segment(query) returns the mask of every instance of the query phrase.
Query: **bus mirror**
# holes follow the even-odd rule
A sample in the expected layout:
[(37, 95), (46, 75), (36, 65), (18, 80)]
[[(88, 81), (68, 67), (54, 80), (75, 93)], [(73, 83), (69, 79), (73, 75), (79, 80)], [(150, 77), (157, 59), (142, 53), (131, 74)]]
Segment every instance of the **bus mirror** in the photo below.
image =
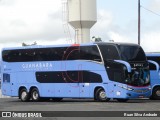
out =
[(132, 69), (129, 63), (125, 61), (121, 60), (114, 60), (114, 62), (120, 63), (126, 66), (128, 72), (131, 72)]
[(156, 70), (158, 73), (160, 68), (158, 63), (154, 61), (150, 60), (148, 60), (148, 62), (154, 64), (156, 66)]

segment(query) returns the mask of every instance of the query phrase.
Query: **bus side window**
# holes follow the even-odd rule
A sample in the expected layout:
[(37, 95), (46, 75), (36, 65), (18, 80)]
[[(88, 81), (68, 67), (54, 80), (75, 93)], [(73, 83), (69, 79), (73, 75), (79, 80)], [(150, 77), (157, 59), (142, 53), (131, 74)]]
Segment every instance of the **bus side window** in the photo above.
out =
[(61, 57), (62, 53), (61, 48), (52, 48), (49, 55), (50, 59), (55, 60), (55, 61), (58, 60), (63, 59), (61, 58), (62, 56)]
[(19, 61), (18, 57), (19, 59), (18, 55), (19, 57), (19, 51), (18, 50), (14, 50), (10, 53), (11, 57), (10, 55), (10, 61), (13, 61), (14, 62), (18, 60)]
[(149, 69), (152, 70), (156, 70), (156, 65), (151, 63), (149, 63)]
[(37, 50), (38, 54), (37, 58), (38, 56), (37, 61), (45, 61), (46, 57), (45, 59), (46, 55), (44, 54), (46, 54), (44, 50), (43, 52), (43, 49), (40, 49), (38, 52)]
[(55, 48), (51, 48), (47, 51), (50, 51), (48, 54), (49, 59), (47, 60), (52, 61), (59, 61), (63, 60), (64, 54), (65, 56), (65, 52), (67, 48), (68, 47), (57, 47)]
[(10, 62), (10, 58), (11, 60), (10, 56), (11, 52), (10, 50), (4, 50), (2, 53), (2, 57), (3, 61)]
[(91, 55), (90, 55), (89, 51), (89, 47), (83, 46), (81, 47), (80, 48), (80, 59), (85, 60), (90, 60)]
[(150, 57), (150, 56), (146, 58), (149, 60), (151, 60), (157, 62), (160, 66), (160, 57), (159, 56), (155, 57), (157, 56)]
[(100, 49), (102, 53), (103, 58), (105, 61), (105, 65), (108, 76), (111, 81), (121, 82), (122, 83), (124, 78), (122, 77), (124, 77), (123, 73), (124, 75), (123, 71), (123, 67), (122, 65), (117, 63), (112, 60), (115, 60), (120, 59), (120, 56), (117, 49), (114, 45), (102, 45), (101, 44)]
[(92, 60), (100, 62), (102, 62), (100, 54), (98, 50), (97, 46), (93, 46), (92, 49), (92, 53), (91, 51), (92, 55)]
[(89, 60), (101, 62), (101, 58), (97, 47), (95, 46), (83, 46), (81, 47), (80, 48), (80, 59), (85, 60)]
[(106, 52), (107, 56), (107, 59), (112, 60), (119, 59), (119, 55), (117, 50), (115, 46), (111, 45), (108, 45), (107, 48)]
[(113, 45), (101, 45), (100, 48), (102, 55), (104, 60), (113, 60), (120, 59), (120, 56), (119, 56), (117, 48)]
[(63, 59), (66, 60), (79, 60), (80, 56), (79, 46), (73, 46), (75, 47), (70, 47), (66, 48), (65, 53), (64, 51)]

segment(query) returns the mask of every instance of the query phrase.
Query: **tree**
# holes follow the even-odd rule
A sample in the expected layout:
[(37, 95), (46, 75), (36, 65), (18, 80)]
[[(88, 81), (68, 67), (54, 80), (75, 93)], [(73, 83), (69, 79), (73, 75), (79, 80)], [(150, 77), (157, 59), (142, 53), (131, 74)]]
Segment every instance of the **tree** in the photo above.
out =
[(36, 40), (33, 44), (27, 44), (23, 42), (22, 45), (23, 46), (30, 46), (37, 45), (37, 44)]
[(94, 42), (102, 42), (102, 39), (99, 37), (97, 37), (93, 36), (92, 39)]

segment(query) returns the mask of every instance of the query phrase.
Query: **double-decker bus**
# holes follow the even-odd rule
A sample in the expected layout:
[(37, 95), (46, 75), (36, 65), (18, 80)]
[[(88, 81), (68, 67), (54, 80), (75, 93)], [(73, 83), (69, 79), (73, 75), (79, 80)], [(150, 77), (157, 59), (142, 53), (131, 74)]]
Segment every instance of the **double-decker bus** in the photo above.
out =
[(146, 53), (147, 59), (151, 61), (152, 61), (150, 65), (149, 64), (150, 70), (150, 77), (151, 75), (150, 79), (152, 91), (151, 99), (160, 100), (160, 66), (159, 68), (160, 64), (160, 53), (156, 53), (154, 52), (152, 53)]
[(146, 98), (150, 97), (151, 93), (150, 82), (150, 77), (148, 63), (144, 52), (142, 48), (138, 45), (134, 44), (114, 43), (110, 43), (100, 42), (101, 43), (77, 44), (70, 45), (44, 46), (34, 46), (15, 48), (4, 48), (2, 51), (2, 91), (3, 95), (12, 96), (17, 96), (23, 101), (29, 101), (27, 100), (38, 101), (44, 98), (52, 99), (56, 101), (60, 101), (64, 98), (93, 98), (97, 101), (109, 101), (112, 97), (112, 99), (116, 99), (121, 102), (125, 102), (129, 99), (136, 98)]

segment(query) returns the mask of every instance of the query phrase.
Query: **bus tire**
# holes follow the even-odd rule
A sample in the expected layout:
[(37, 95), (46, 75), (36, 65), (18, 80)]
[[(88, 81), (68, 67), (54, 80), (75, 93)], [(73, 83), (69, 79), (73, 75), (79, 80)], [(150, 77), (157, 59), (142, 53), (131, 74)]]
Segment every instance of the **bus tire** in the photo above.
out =
[(41, 99), (40, 98), (39, 92), (37, 88), (33, 88), (31, 91), (31, 97), (32, 101), (37, 102)]
[(55, 102), (60, 102), (63, 98), (53, 98), (51, 99)]
[(111, 99), (107, 98), (106, 99), (106, 94), (103, 88), (101, 88), (97, 89), (97, 91), (95, 93), (95, 100), (99, 101), (100, 102), (105, 101), (109, 101)]
[(157, 88), (153, 89), (152, 98), (155, 100), (160, 100), (160, 87), (155, 87)]
[(120, 102), (127, 102), (129, 100), (127, 99), (122, 99), (118, 98), (117, 101)]
[(20, 90), (20, 98), (22, 102), (28, 102), (30, 98), (29, 94), (25, 88), (24, 88)]

